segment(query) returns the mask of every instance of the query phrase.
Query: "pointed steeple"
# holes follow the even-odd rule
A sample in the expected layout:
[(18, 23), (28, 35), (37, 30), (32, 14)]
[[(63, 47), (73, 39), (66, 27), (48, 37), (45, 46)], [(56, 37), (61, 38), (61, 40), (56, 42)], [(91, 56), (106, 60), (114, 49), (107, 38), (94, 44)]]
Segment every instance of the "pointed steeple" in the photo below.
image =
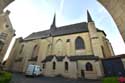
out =
[(51, 28), (56, 28), (56, 14), (54, 14), (53, 22), (52, 23)]
[(93, 21), (90, 14), (88, 10), (87, 11), (87, 18), (88, 22), (93, 22)]

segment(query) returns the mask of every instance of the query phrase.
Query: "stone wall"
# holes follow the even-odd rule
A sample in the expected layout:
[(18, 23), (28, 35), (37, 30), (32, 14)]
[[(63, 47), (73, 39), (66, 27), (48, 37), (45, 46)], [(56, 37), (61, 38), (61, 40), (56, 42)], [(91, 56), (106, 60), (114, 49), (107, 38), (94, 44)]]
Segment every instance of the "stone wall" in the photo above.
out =
[[(7, 52), (8, 47), (12, 39), (15, 35), (15, 30), (13, 28), (9, 18), (9, 13), (11, 13), (7, 10), (6, 12), (0, 13), (0, 42), (1, 40), (0, 44), (1, 48), (0, 53), (0, 63), (2, 61), (4, 57), (6, 52)], [(2, 46), (2, 44), (3, 44), (3, 45)]]
[(125, 42), (125, 0), (98, 0), (109, 12), (113, 18), (116, 23), (119, 30), (122, 36), (122, 37), (124, 40)]

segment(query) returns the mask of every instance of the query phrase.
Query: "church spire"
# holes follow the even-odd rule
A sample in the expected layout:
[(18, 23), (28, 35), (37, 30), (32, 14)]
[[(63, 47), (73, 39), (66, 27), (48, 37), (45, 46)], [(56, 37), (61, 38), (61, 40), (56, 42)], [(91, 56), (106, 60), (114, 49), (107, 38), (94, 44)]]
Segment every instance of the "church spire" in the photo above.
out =
[(51, 28), (56, 28), (56, 14), (54, 14), (53, 22), (51, 26)]
[(87, 11), (87, 18), (88, 22), (93, 22), (93, 21), (90, 14), (88, 10)]

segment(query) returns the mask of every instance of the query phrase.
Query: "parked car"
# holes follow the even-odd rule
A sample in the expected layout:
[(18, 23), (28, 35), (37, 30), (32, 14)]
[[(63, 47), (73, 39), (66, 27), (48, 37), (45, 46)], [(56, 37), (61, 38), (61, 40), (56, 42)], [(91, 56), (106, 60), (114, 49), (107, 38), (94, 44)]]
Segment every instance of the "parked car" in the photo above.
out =
[(28, 66), (25, 73), (26, 76), (37, 76), (41, 75), (42, 71), (41, 67), (39, 65), (35, 65), (32, 64), (28, 65)]

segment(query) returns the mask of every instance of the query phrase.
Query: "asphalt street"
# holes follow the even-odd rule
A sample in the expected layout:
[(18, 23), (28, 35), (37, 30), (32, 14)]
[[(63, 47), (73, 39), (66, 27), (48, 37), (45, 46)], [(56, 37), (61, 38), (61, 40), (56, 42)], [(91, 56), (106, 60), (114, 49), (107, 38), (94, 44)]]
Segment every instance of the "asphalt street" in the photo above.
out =
[(101, 83), (101, 81), (89, 80), (79, 79), (75, 80), (77, 79), (70, 79), (62, 77), (46, 77), (42, 76), (36, 77), (27, 77), (24, 75), (20, 73), (13, 73), (13, 75), (12, 79), (10, 83)]

